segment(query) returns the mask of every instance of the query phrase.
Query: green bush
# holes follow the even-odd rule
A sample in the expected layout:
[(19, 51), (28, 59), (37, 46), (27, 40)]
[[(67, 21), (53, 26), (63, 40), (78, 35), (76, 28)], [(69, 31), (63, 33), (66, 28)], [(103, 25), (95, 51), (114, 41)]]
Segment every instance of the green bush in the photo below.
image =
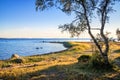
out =
[(69, 48), (71, 48), (73, 45), (69, 42), (63, 42), (64, 47)]
[(104, 63), (104, 61), (102, 57), (100, 56), (102, 55), (97, 54), (93, 54), (93, 55), (90, 62), (91, 66), (92, 67), (97, 68), (101, 68)]
[(112, 65), (111, 64), (107, 65), (104, 60), (102, 56), (97, 52), (95, 52), (92, 56), (90, 62), (89, 63), (89, 67), (93, 68), (97, 70), (108, 70), (112, 69)]
[(83, 55), (78, 58), (78, 62), (87, 62), (92, 58), (88, 55)]
[(118, 58), (115, 58), (112, 62), (114, 66), (120, 66), (120, 57), (116, 57)]

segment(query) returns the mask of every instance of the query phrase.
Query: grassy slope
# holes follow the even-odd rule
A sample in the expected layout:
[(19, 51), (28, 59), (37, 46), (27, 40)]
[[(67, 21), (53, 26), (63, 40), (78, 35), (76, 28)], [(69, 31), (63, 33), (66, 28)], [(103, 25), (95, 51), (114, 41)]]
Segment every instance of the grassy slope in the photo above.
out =
[[(77, 43), (79, 42), (71, 42), (69, 43), (65, 43), (64, 42), (65, 46), (70, 47), (68, 50), (61, 52), (54, 53), (45, 55), (41, 55), (33, 56), (23, 57), (23, 63), (18, 63), (14, 62), (14, 59), (9, 60), (5, 61), (0, 61), (0, 79), (13, 80), (89, 80), (98, 80), (115, 79), (119, 79), (120, 77), (120, 63), (120, 59), (115, 60), (115, 58), (120, 57), (120, 43), (110, 43), (111, 45), (109, 57), (115, 65), (114, 70), (114, 71), (107, 72), (103, 72), (99, 70), (86, 69), (88, 68), (85, 66), (89, 66), (85, 63), (78, 63), (77, 58), (82, 55), (92, 55), (92, 52), (90, 52), (91, 48), (91, 43), (83, 42)], [(118, 65), (119, 65), (119, 66), (115, 66)], [(118, 62), (115, 62), (116, 61)]]

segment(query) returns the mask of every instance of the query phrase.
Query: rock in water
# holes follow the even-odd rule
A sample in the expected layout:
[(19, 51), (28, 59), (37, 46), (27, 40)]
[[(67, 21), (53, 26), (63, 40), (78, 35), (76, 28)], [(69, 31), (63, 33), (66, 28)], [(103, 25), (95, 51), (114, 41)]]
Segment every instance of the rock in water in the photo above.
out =
[(10, 57), (13, 58), (19, 58), (21, 57), (17, 54), (14, 54)]
[(39, 49), (39, 47), (36, 47), (36, 49)]

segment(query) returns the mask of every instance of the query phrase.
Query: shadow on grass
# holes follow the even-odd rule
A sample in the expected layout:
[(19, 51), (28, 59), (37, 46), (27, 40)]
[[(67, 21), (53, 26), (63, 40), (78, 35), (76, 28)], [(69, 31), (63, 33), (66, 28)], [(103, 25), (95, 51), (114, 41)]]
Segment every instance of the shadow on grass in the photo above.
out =
[[(9, 80), (119, 80), (120, 78), (120, 72), (114, 71), (116, 70), (109, 71), (105, 71), (93, 69), (88, 68), (88, 64), (84, 63), (80, 64), (82, 63), (74, 63), (76, 64), (64, 65), (59, 65), (53, 66), (43, 70), (39, 70), (34, 72), (30, 72), (25, 74), (21, 74), (20, 76), (9, 75), (11, 76), (5, 76), (2, 78), (0, 78), (0, 79)], [(29, 71), (29, 66), (28, 69)], [(110, 76), (105, 76), (108, 75)]]
[(114, 52), (116, 53), (120, 53), (120, 49), (116, 50)]
[[(85, 67), (82, 67), (85, 65), (81, 65), (81, 66), (80, 68), (78, 63), (74, 63), (76, 64), (66, 65), (58, 65), (50, 67), (44, 70), (40, 70), (32, 73), (28, 73), (20, 76), (24, 78), (21, 79), (35, 80), (94, 80), (92, 78), (90, 79), (90, 75), (89, 77), (87, 74), (86, 75), (84, 71)], [(83, 71), (79, 70), (82, 68)]]

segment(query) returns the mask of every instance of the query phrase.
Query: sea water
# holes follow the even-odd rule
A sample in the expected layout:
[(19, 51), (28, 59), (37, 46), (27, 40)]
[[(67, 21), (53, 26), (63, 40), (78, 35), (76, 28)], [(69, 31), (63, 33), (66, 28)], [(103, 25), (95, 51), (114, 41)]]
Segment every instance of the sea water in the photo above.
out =
[(38, 39), (39, 38), (33, 39), (29, 39), (27, 38), (23, 39), (13, 38), (15, 39), (11, 38), (13, 39), (0, 39), (0, 60), (8, 59), (10, 58), (12, 54), (17, 54), (21, 56), (28, 56), (41, 54), (45, 54), (53, 52), (55, 52), (67, 49), (67, 48), (64, 47), (63, 44), (55, 43), (49, 43), (52, 42), (57, 42), (72, 41), (81, 41), (77, 39), (60, 39), (62, 38), (58, 39), (54, 38), (50, 39), (46, 38), (42, 38)]

